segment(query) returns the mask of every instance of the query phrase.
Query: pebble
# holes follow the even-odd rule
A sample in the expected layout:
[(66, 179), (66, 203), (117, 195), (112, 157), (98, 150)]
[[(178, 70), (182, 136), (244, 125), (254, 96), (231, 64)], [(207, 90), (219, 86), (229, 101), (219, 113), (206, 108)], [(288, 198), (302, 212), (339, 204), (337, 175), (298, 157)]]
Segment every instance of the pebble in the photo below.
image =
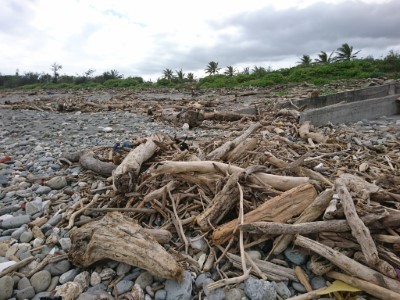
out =
[(195, 281), (195, 285), (196, 289), (199, 289), (203, 288), (204, 281), (208, 278), (212, 277), (210, 273), (203, 273), (198, 276), (197, 277)]
[(245, 295), (244, 291), (238, 288), (231, 288), (226, 294), (225, 300), (241, 300)]
[(54, 190), (58, 190), (63, 188), (67, 186), (68, 183), (67, 182), (66, 178), (63, 176), (56, 176), (47, 181), (46, 184), (47, 186)]
[(49, 292), (39, 292), (41, 293), (37, 293), (32, 299), (33, 300), (42, 300), (42, 296), (43, 298), (47, 297), (50, 297), (51, 293)]
[(118, 282), (116, 286), (117, 294), (120, 295), (127, 292), (131, 290), (134, 284), (132, 281), (124, 280), (120, 280), (122, 281)]
[(49, 287), (51, 280), (51, 276), (50, 272), (46, 270), (42, 270), (34, 274), (31, 278), (31, 284), (34, 289), (35, 289), (36, 293), (44, 291)]
[(30, 286), (31, 286), (30, 280), (26, 277), (22, 277), (24, 278), (21, 278), (18, 282), (17, 286), (18, 290), (21, 290)]
[(0, 289), (1, 293), (0, 294), (0, 300), (5, 300), (10, 299), (13, 293), (14, 279), (10, 276), (7, 275), (0, 278)]
[(119, 276), (123, 275), (127, 273), (131, 270), (132, 267), (130, 265), (123, 263), (119, 263), (119, 265), (118, 265), (116, 270), (116, 274)]
[(29, 299), (33, 298), (34, 297), (36, 293), (34, 288), (31, 286), (30, 286), (16, 292), (16, 297), (18, 300)]
[(185, 270), (183, 279), (181, 283), (178, 283), (177, 281), (169, 279), (165, 281), (165, 289), (167, 293), (167, 295), (166, 300), (172, 300), (177, 299), (184, 300), (188, 300), (192, 298), (191, 294), (192, 292), (192, 278), (190, 272), (186, 271)]
[(284, 282), (280, 281), (279, 282), (275, 282), (275, 284), (274, 286), (277, 292), (277, 293), (281, 298), (286, 299), (290, 298), (292, 296), (289, 287)]
[(59, 278), (59, 283), (63, 284), (70, 281), (73, 281), (75, 277), (79, 272), (79, 269), (72, 269), (62, 274)]
[(71, 244), (71, 239), (69, 238), (60, 238), (58, 242), (63, 250), (67, 252), (70, 250), (72, 243)]
[(313, 289), (316, 290), (328, 286), (326, 285), (326, 281), (323, 277), (319, 276), (316, 276), (311, 279), (310, 283)]
[(145, 289), (146, 286), (150, 286), (153, 282), (154, 278), (153, 279), (153, 275), (146, 271), (147, 272), (142, 272), (137, 278), (135, 281), (135, 284), (137, 284), (143, 289)]
[(307, 291), (303, 284), (297, 282), (293, 282), (292, 285), (293, 289), (301, 293), (306, 293)]
[(257, 279), (253, 277), (249, 277), (245, 282), (245, 284), (244, 291), (247, 297), (253, 300), (264, 300), (268, 299), (275, 300), (277, 297), (277, 293), (272, 283), (268, 281)]
[(0, 228), (7, 229), (12, 228), (16, 228), (20, 227), (20, 226), (28, 223), (31, 221), (31, 217), (28, 215), (21, 215), (13, 217), (3, 220), (2, 224), (1, 222), (0, 224)]
[(161, 290), (157, 290), (154, 297), (154, 300), (165, 300), (167, 296), (167, 291), (163, 289), (159, 289)]
[(78, 296), (77, 300), (100, 300), (98, 299), (105, 300), (114, 300), (114, 299), (111, 295), (106, 292), (101, 290), (96, 290), (98, 291), (89, 292), (85, 292)]
[(28, 230), (28, 226), (29, 225), (25, 224), (23, 225), (19, 228), (14, 231), (11, 235), (11, 237), (15, 239), (19, 239), (23, 232), (27, 231)]
[(28, 243), (32, 240), (33, 236), (33, 233), (30, 231), (26, 231), (22, 233), (20, 237), (20, 242), (23, 243)]
[(299, 250), (297, 249), (293, 249), (292, 247), (288, 247), (284, 252), (285, 257), (291, 262), (296, 265), (301, 265), (305, 264), (308, 258), (308, 256)]
[(38, 189), (37, 188), (35, 192), (40, 195), (47, 194), (52, 190), (51, 187), (45, 186), (39, 186)]
[(93, 286), (97, 285), (101, 282), (101, 278), (99, 274), (98, 273), (94, 271), (91, 275), (90, 280), (90, 285)]
[(70, 262), (67, 260), (62, 260), (62, 261), (50, 264), (44, 268), (50, 272), (52, 276), (57, 276), (62, 274), (66, 272), (70, 269)]

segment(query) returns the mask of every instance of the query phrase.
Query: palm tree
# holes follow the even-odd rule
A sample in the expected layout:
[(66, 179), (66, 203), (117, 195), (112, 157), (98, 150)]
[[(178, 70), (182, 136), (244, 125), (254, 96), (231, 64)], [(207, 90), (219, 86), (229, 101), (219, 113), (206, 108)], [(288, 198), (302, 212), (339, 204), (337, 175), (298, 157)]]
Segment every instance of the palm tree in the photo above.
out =
[(187, 75), (187, 79), (189, 82), (193, 82), (194, 80), (194, 74), (192, 73), (188, 73)]
[(177, 75), (177, 78), (180, 80), (178, 81), (183, 81), (185, 76), (185, 72), (184, 74), (181, 68), (178, 72), (178, 70), (176, 71), (175, 71)]
[(173, 75), (173, 71), (170, 69), (167, 68), (163, 70), (163, 74), (164, 78), (170, 81), (172, 80), (174, 76)]
[(259, 66), (254, 66), (254, 68), (252, 70), (252, 74), (254, 74), (258, 77), (260, 77), (266, 74), (267, 72), (267, 70), (263, 67), (262, 66), (258, 67)]
[(356, 55), (362, 50), (356, 51), (358, 52), (353, 53), (353, 46), (351, 46), (346, 43), (345, 43), (340, 47), (338, 48), (336, 52), (337, 56), (335, 58), (336, 61), (349, 61), (356, 58)]
[(218, 62), (212, 61), (210, 62), (209, 62), (205, 70), (205, 72), (211, 75), (214, 75), (218, 73), (218, 71), (222, 68), (218, 68)]
[(236, 71), (236, 69), (232, 66), (227, 66), (227, 68), (224, 73), (226, 75), (230, 77), (233, 77), (235, 75)]
[(301, 64), (299, 65), (306, 66), (310, 66), (312, 62), (312, 61), (309, 55), (303, 54), (303, 56), (301, 58), (300, 62), (297, 62)]
[(329, 56), (328, 55), (325, 51), (321, 51), (320, 55), (319, 53), (318, 56), (320, 58), (316, 59), (315, 58), (315, 62), (319, 64), (328, 64), (332, 62), (333, 61), (332, 56), (334, 52), (333, 50)]
[(248, 67), (244, 67), (242, 72), (240, 73), (244, 75), (249, 75), (250, 73), (250, 68)]

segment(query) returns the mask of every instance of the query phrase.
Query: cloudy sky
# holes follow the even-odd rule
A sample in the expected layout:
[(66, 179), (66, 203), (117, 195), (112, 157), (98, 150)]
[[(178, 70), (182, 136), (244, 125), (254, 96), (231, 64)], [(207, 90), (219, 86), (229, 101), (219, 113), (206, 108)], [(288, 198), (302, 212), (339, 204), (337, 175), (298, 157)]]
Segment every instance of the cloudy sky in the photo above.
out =
[(146, 80), (161, 77), (163, 69), (169, 68), (175, 71), (182, 68), (185, 73), (194, 72), (197, 77), (203, 77), (205, 68), (209, 61), (217, 61), (222, 68), (231, 65), (240, 70), (244, 67), (260, 66), (277, 68), (294, 66), (303, 54), (309, 54), (313, 59), (322, 50), (329, 53), (347, 41), (356, 50), (361, 50), (358, 56), (365, 57), (371, 55), (376, 58), (384, 56), (391, 50), (400, 51), (400, 0), (394, 0), (248, 0), (244, 1), (212, 0), (191, 1), (187, 0), (153, 0), (139, 1), (117, 0), (2, 0), (0, 14), (0, 74), (14, 74), (17, 68), (21, 72), (50, 72), (50, 66), (54, 61), (64, 66), (60, 73), (72, 75), (81, 74), (89, 69), (96, 69), (95, 76), (114, 68), (126, 76), (143, 76)]

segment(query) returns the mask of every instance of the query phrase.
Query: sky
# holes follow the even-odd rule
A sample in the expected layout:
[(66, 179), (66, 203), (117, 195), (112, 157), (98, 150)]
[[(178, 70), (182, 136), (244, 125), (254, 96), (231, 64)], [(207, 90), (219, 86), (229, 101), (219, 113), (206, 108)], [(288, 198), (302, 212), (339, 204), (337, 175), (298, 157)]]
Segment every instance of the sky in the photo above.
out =
[(261, 66), (275, 69), (295, 66), (304, 53), (315, 59), (321, 50), (330, 53), (345, 43), (353, 46), (355, 51), (361, 50), (359, 57), (383, 58), (390, 50), (400, 51), (400, 0), (248, 0), (244, 1), (208, 0), (195, 1), (183, 0), (148, 0), (144, 1), (122, 0), (2, 0), (0, 14), (0, 74), (15, 74), (17, 69), (22, 73), (31, 71), (51, 73), (50, 66), (55, 62), (63, 66), (59, 74), (80, 75), (91, 68), (95, 70), (94, 76), (113, 69), (126, 76), (140, 76), (147, 80), (156, 80), (161, 77), (164, 69), (168, 68), (174, 71), (182, 69), (184, 73), (193, 72), (197, 78), (206, 76), (204, 70), (210, 61), (217, 61), (222, 73), (227, 66), (234, 66), (239, 72), (245, 67)]

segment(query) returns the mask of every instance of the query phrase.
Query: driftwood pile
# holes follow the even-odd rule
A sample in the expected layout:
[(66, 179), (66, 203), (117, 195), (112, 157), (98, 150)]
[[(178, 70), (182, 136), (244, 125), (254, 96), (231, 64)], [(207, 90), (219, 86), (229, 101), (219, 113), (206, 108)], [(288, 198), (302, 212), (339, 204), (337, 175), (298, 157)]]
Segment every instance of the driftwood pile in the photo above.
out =
[[(400, 144), (398, 140), (375, 146), (367, 146), (361, 141), (368, 137), (344, 127), (317, 129), (307, 122), (298, 126), (296, 111), (283, 110), (254, 123), (248, 121), (232, 123), (232, 131), (238, 134), (223, 141), (188, 143), (188, 149), (184, 150), (169, 136), (156, 134), (136, 142), (136, 147), (131, 152), (115, 153), (109, 149), (64, 154), (61, 160), (69, 164), (79, 162), (93, 176), (108, 176), (109, 185), (87, 192), (78, 203), (52, 208), (63, 213), (63, 226), (74, 229), (71, 234), (72, 244), (69, 259), (78, 266), (86, 267), (101, 259), (108, 258), (138, 266), (157, 276), (180, 280), (184, 270), (190, 270), (198, 274), (215, 268), (222, 278), (209, 286), (210, 290), (244, 281), (251, 273), (263, 279), (300, 281), (310, 292), (294, 299), (311, 299), (317, 297), (317, 292), (312, 290), (307, 277), (300, 267), (292, 269), (273, 259), (288, 247), (296, 247), (311, 254), (310, 267), (314, 273), (343, 281), (379, 299), (400, 299), (400, 258), (398, 254), (400, 250)], [(266, 260), (253, 260), (245, 252), (262, 244), (269, 250)], [(193, 241), (203, 239), (208, 245), (205, 255), (193, 259), (200, 250), (193, 247)], [(85, 225), (74, 220), (81, 214), (91, 215), (95, 219)], [(120, 165), (112, 164), (119, 155)]]

